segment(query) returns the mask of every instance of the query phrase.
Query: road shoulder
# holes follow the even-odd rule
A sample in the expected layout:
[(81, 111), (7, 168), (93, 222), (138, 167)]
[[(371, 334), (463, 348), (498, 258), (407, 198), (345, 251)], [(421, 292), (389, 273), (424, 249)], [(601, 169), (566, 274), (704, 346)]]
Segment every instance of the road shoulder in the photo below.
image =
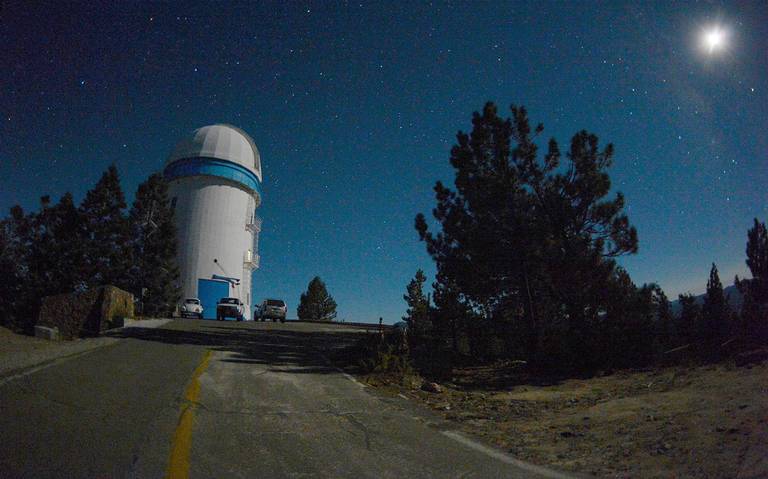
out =
[[(61, 361), (73, 358), (94, 350), (114, 344), (121, 339), (107, 336), (91, 338), (81, 338), (69, 341), (51, 341), (34, 337), (16, 334), (5, 328), (0, 327), (0, 384), (18, 376)], [(168, 323), (170, 319), (138, 320), (130, 320), (123, 329), (132, 328), (156, 328)]]

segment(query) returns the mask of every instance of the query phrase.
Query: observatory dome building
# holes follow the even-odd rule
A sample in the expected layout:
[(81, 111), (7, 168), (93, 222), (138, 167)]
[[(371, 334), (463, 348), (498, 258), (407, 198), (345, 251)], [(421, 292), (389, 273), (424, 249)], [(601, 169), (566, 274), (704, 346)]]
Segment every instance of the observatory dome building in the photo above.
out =
[(182, 297), (198, 297), (203, 305), (205, 318), (212, 319), (216, 317), (216, 302), (223, 297), (238, 297), (244, 304), (244, 316), (250, 320), (252, 313), (251, 282), (252, 272), (259, 266), (258, 243), (261, 221), (255, 213), (261, 201), (262, 172), (259, 151), (250, 136), (238, 128), (229, 125), (217, 124), (200, 128), (179, 142), (166, 162), (164, 176), (169, 184), (169, 195), (177, 229), (181, 292)]

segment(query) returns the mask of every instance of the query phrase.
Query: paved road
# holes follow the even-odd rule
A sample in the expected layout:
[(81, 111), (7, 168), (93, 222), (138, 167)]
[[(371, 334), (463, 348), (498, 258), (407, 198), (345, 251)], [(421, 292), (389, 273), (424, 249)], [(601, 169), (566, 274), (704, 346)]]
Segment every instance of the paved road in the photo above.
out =
[(533, 469), (448, 431), (446, 424), (407, 401), (378, 396), (326, 363), (322, 353), (353, 339), (360, 332), (350, 328), (302, 323), (237, 323), (189, 320), (172, 322), (159, 329), (130, 329), (119, 333), (123, 340), (9, 380), (0, 380), (0, 477), (198, 477), (202, 478), (369, 477), (560, 477), (542, 470)]

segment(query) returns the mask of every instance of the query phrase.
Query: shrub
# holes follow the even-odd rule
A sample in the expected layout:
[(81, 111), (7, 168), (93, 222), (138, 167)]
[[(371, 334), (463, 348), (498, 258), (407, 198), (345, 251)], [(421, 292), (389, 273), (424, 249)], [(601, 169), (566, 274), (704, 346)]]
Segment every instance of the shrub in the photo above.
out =
[(402, 376), (414, 374), (407, 347), (401, 334), (388, 333), (384, 336), (377, 334), (369, 334), (359, 340), (353, 347), (352, 355), (356, 366), (365, 374), (393, 374)]

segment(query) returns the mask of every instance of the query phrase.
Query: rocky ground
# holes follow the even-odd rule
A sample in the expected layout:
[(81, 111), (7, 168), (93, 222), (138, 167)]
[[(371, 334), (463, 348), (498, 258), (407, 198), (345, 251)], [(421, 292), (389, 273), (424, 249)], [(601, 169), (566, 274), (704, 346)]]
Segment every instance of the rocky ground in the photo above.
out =
[(524, 375), (520, 364), (508, 363), (491, 366), (456, 369), (450, 381), (439, 384), (439, 392), (428, 392), (417, 378), (398, 379), (379, 375), (364, 376), (363, 380), (385, 393), (402, 395), (424, 403), (458, 425), (462, 430), (526, 461), (599, 477), (718, 477), (729, 478), (768, 477), (768, 363), (738, 367), (731, 364), (688, 368), (676, 367), (645, 371), (623, 372), (601, 377), (546, 382)]

